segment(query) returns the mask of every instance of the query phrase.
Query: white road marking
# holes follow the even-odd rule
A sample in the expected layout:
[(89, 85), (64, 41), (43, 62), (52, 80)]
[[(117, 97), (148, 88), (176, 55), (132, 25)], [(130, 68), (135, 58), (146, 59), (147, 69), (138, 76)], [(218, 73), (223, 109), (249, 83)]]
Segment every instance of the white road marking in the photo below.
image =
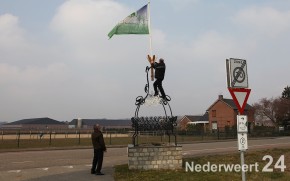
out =
[(188, 152), (200, 152), (207, 151), (211, 151), (215, 150), (213, 151), (218, 150), (224, 150), (236, 148), (238, 147), (226, 147), (224, 148), (220, 148), (206, 149), (197, 150), (193, 150), (183, 151), (186, 152), (182, 154), (184, 155), (189, 153), (185, 153)]
[(63, 166), (64, 168), (68, 168), (72, 169), (74, 167), (72, 166)]
[(277, 137), (279, 138), (274, 138), (277, 139), (288, 139), (288, 137)]
[(276, 143), (272, 144), (266, 144), (258, 145), (248, 146), (251, 147), (256, 147), (269, 146), (282, 145), (290, 145), (290, 143), (281, 143), (275, 144)]
[(71, 159), (56, 159), (56, 161), (66, 161)]
[[(233, 147), (228, 147), (220, 148), (206, 149), (194, 150), (190, 150), (184, 151), (183, 155), (187, 155), (189, 153), (196, 152), (211, 151), (222, 150), (237, 149), (237, 146)], [(250, 148), (260, 147), (269, 146), (284, 145), (290, 145), (290, 143), (280, 143), (276, 144), (268, 144), (254, 145), (248, 147)]]
[(8, 171), (8, 173), (20, 173), (22, 171), (20, 170), (12, 170)]
[(48, 171), (49, 168), (37, 168), (37, 169), (45, 171)]
[(20, 164), (34, 162), (32, 161), (24, 161), (20, 162), (11, 162), (14, 164)]

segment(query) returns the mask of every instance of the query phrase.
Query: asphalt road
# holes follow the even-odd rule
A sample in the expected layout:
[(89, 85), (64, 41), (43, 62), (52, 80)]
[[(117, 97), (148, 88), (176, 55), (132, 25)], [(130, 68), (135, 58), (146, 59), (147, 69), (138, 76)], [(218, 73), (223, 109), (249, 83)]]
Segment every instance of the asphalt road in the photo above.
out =
[[(80, 180), (101, 180), (108, 181), (113, 180), (113, 172), (114, 174), (113, 166), (115, 165), (127, 163), (127, 148), (109, 148), (105, 155), (103, 167), (104, 176), (90, 175), (91, 162), (93, 154), (92, 149), (55, 150), (49, 151), (35, 151), (13, 152), (0, 153), (0, 181), (45, 181)], [(201, 143), (187, 144), (183, 144), (183, 154), (185, 157), (189, 156), (193, 156), (213, 154), (224, 154), (232, 152), (237, 152), (237, 141), (222, 141), (220, 142)], [(249, 151), (270, 148), (290, 147), (290, 137), (282, 137), (280, 138), (253, 140), (249, 140)]]

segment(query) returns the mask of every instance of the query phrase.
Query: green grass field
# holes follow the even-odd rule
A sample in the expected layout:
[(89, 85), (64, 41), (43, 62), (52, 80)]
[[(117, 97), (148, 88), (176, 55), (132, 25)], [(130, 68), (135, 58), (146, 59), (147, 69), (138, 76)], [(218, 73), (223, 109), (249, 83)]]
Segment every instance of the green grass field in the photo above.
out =
[[(137, 180), (148, 181), (156, 181), (154, 180), (163, 181), (174, 181), (178, 180), (185, 181), (238, 181), (242, 180), (240, 172), (235, 172), (234, 170), (231, 172), (225, 172), (224, 170), (219, 172), (197, 172), (185, 171), (185, 162), (198, 164), (203, 165), (209, 162), (212, 164), (240, 164), (240, 153), (232, 154), (213, 156), (206, 156), (190, 158), (183, 159), (183, 170), (172, 171), (166, 170), (151, 171), (129, 170), (127, 165), (120, 165), (115, 167), (115, 180), (120, 181), (133, 181)], [(251, 172), (247, 172), (246, 175), (247, 181), (290, 181), (290, 149), (271, 149), (271, 150), (248, 152), (245, 153), (245, 163), (249, 165), (249, 164), (253, 164), (258, 163), (257, 167), (259, 172), (255, 171), (254, 166)], [(273, 158), (273, 163), (268, 167), (272, 169), (282, 154), (285, 158), (285, 164), (286, 168), (283, 173), (279, 168), (279, 162), (278, 169), (276, 169), (272, 172), (262, 172), (263, 168), (270, 160), (263, 160), (264, 155), (271, 155)]]

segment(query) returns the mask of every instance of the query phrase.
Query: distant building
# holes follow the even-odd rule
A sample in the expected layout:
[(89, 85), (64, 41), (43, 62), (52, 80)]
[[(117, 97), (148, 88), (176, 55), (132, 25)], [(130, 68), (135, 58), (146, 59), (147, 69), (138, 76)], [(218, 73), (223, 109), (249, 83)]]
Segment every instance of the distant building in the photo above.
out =
[(185, 130), (187, 129), (187, 125), (190, 124), (203, 124), (205, 128), (207, 124), (208, 126), (209, 121), (208, 117), (208, 113), (203, 114), (205, 115), (186, 115), (182, 117), (178, 123), (178, 129), (181, 130)]
[(132, 124), (130, 119), (82, 119), (78, 118), (80, 119), (73, 119), (69, 124), (69, 128), (76, 128), (80, 129), (81, 128), (88, 129), (92, 129), (95, 124), (98, 124), (102, 126), (104, 130), (105, 129), (117, 129), (128, 128), (132, 128)]
[(6, 122), (0, 122), (0, 127), (1, 129), (1, 125), (8, 123)]
[(45, 117), (46, 118), (38, 118), (24, 119), (17, 121), (9, 123), (3, 124), (1, 128), (4, 129), (26, 129), (35, 130), (42, 129), (40, 130), (49, 129), (67, 129), (68, 127), (68, 125), (62, 122), (49, 118)]
[[(209, 129), (213, 131), (218, 129), (223, 129), (227, 126), (231, 127), (235, 125), (237, 121), (238, 109), (232, 99), (225, 99), (224, 100), (223, 95), (219, 95), (218, 99), (207, 109), (207, 111), (209, 115)], [(248, 115), (248, 126), (250, 129), (253, 125), (254, 121), (254, 112), (253, 107), (248, 104), (246, 104), (244, 111), (244, 115)]]

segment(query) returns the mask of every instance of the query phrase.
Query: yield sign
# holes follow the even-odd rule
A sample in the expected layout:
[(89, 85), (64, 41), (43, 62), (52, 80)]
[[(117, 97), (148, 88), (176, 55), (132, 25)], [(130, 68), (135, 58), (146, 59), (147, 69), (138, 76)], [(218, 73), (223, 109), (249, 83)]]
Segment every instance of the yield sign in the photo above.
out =
[(251, 89), (235, 88), (231, 89), (233, 88), (228, 88), (229, 91), (238, 109), (241, 115), (242, 114), (243, 114), (245, 106), (246, 106), (247, 102), (248, 99), (251, 91)]

